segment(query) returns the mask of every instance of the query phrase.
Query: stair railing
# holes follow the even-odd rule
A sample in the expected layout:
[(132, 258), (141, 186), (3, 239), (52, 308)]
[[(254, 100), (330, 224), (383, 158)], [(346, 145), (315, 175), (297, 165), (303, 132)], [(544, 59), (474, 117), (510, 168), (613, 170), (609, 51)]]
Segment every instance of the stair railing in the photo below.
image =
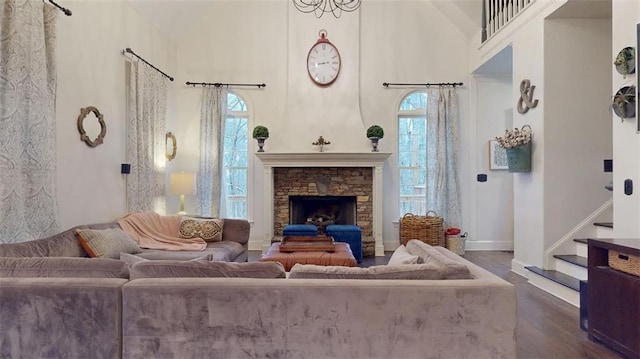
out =
[(490, 38), (499, 30), (505, 26), (510, 21), (532, 3), (536, 0), (483, 0), (482, 15), (482, 41), (483, 43)]

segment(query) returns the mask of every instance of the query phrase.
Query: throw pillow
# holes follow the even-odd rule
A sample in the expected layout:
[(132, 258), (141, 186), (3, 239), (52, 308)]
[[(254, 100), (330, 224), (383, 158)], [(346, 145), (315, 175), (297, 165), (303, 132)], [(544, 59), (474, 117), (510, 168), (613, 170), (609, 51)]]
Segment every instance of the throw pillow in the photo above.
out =
[(416, 255), (420, 256), (425, 264), (432, 263), (443, 268), (446, 279), (471, 279), (473, 278), (467, 266), (464, 264), (446, 256), (428, 244), (418, 240), (411, 240), (405, 245), (410, 254)]
[(392, 279), (415, 280), (432, 280), (443, 279), (444, 274), (442, 268), (432, 263), (433, 264), (389, 265), (372, 266), (367, 268), (336, 266), (324, 266), (305, 264), (295, 264), (289, 274), (289, 278), (310, 279)]
[(60, 277), (83, 278), (129, 278), (129, 271), (127, 265), (119, 260), (104, 258), (68, 257), (38, 257), (16, 258), (5, 257), (0, 259), (0, 277)]
[(186, 277), (229, 277), (252, 278), (286, 278), (286, 273), (282, 264), (278, 262), (248, 262), (244, 263), (230, 262), (222, 262), (203, 260), (198, 260), (185, 261), (163, 260), (152, 260), (139, 262), (133, 265), (130, 270), (130, 279), (147, 278), (163, 278)]
[(224, 219), (207, 219), (197, 218), (183, 217), (180, 224), (180, 237), (189, 239), (198, 237), (210, 242), (217, 242), (222, 240), (223, 227), (224, 223)]
[(133, 254), (142, 252), (140, 248), (133, 238), (129, 234), (118, 228), (110, 228), (101, 230), (89, 229), (77, 229), (78, 240), (85, 251), (92, 257), (108, 258), (119, 259), (120, 252), (132, 253)]
[(412, 264), (419, 264), (423, 263), (422, 257), (415, 255), (410, 254), (404, 245), (400, 245), (394, 252), (389, 260), (388, 265)]

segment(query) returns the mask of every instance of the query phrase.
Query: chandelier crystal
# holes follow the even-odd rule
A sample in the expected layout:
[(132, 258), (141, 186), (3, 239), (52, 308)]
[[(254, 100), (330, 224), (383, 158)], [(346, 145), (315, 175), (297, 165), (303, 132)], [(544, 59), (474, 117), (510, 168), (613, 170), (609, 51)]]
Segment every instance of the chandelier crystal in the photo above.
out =
[(332, 13), (334, 17), (339, 18), (343, 12), (353, 12), (359, 8), (361, 0), (292, 0), (296, 9), (304, 13), (309, 13), (313, 12), (318, 19), (325, 13)]

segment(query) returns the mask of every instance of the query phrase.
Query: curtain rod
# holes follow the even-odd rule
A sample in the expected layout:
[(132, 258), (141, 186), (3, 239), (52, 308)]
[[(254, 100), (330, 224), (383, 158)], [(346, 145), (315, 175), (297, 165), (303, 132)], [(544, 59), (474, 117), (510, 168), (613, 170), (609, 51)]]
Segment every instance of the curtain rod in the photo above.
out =
[(262, 83), (263, 84), (241, 84), (235, 83), (237, 84), (231, 83), (210, 83), (202, 82), (196, 83), (187, 81), (185, 85), (190, 85), (194, 87), (197, 86), (204, 86), (202, 87), (209, 86), (220, 87), (225, 86), (229, 87), (230, 86), (240, 86), (257, 87), (259, 88), (266, 87), (266, 84)]
[(62, 11), (65, 15), (70, 16), (72, 15), (72, 11), (59, 5), (55, 2), (52, 0), (48, 0), (48, 2), (49, 2), (56, 7)]
[(444, 87), (451, 86), (455, 88), (457, 86), (463, 86), (463, 82), (451, 83), (389, 83), (385, 82), (382, 84), (384, 87), (395, 86), (424, 86), (428, 88), (428, 87), (433, 86)]
[(128, 47), (123, 50), (123, 54), (128, 53), (132, 54), (133, 55), (154, 69), (159, 72), (166, 77), (171, 81), (174, 81), (174, 78), (168, 75), (153, 65), (148, 62), (143, 58), (138, 55), (130, 48), (129, 49)]

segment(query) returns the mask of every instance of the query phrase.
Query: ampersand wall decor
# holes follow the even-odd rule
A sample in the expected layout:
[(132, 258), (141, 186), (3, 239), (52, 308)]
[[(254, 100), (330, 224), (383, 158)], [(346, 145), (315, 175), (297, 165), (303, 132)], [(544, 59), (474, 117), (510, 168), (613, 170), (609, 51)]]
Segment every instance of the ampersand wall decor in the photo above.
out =
[(530, 108), (534, 108), (538, 105), (538, 100), (533, 100), (533, 94), (536, 86), (531, 86), (530, 79), (523, 79), (520, 85), (520, 91), (521, 95), (517, 105), (517, 109), (519, 113), (523, 114), (527, 112)]

